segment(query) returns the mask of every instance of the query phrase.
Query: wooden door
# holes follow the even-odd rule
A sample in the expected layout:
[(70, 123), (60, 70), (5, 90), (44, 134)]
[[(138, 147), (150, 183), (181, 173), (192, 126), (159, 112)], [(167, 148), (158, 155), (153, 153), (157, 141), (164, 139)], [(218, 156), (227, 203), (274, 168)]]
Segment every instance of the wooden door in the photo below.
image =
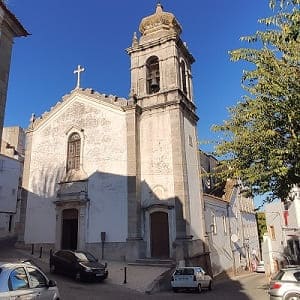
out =
[(150, 215), (151, 241), (151, 256), (154, 258), (169, 258), (169, 233), (168, 214), (164, 212), (155, 212)]
[(62, 237), (61, 248), (64, 249), (76, 250), (77, 249), (78, 229), (78, 211), (75, 209), (68, 209), (63, 211), (62, 230)]

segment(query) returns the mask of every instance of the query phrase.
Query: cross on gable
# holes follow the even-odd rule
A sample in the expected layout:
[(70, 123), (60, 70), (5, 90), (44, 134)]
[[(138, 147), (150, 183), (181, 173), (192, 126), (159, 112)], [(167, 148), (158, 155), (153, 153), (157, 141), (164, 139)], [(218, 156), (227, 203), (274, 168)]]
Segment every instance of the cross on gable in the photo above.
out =
[(76, 89), (79, 89), (80, 87), (80, 73), (84, 71), (85, 69), (79, 65), (78, 65), (77, 69), (72, 72), (75, 74), (77, 73), (77, 80)]

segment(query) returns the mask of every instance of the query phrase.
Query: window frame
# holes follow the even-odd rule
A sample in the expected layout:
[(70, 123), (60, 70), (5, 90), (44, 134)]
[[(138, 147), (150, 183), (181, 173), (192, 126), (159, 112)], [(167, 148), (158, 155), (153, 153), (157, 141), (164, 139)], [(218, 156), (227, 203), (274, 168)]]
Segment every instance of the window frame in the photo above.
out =
[(68, 137), (67, 146), (67, 158), (66, 169), (68, 173), (71, 170), (80, 170), (81, 160), (81, 154), (82, 142), (81, 144), (82, 139), (79, 133), (75, 131), (71, 133)]
[[(21, 290), (25, 290), (30, 288), (30, 284), (29, 280), (28, 275), (24, 267), (15, 267), (10, 273), (8, 279), (8, 285), (9, 291), (13, 292), (16, 291)], [(13, 285), (11, 277), (15, 271), (20, 270), (21, 268), (24, 272), (25, 273), (21, 275), (27, 276), (26, 277), (27, 281), (27, 285), (25, 286), (20, 287), (22, 288), (16, 288), (16, 290), (13, 286)]]
[[(160, 82), (161, 82), (160, 78), (161, 76), (160, 71), (159, 58), (156, 56), (152, 56), (148, 58), (146, 62), (146, 88), (147, 94), (151, 95), (159, 92), (160, 90)], [(152, 90), (151, 86), (153, 78), (154, 80), (155, 78), (158, 86), (157, 90)]]
[[(40, 288), (46, 288), (48, 285), (48, 280), (46, 276), (38, 269), (33, 267), (34, 266), (30, 266), (26, 267), (27, 274), (29, 281), (30, 287), (31, 289)], [(40, 284), (37, 286), (33, 286), (33, 282), (32, 277), (33, 277), (30, 272), (30, 269), (35, 271), (36, 272), (41, 275), (41, 276), (44, 280), (44, 282), (41, 286)]]

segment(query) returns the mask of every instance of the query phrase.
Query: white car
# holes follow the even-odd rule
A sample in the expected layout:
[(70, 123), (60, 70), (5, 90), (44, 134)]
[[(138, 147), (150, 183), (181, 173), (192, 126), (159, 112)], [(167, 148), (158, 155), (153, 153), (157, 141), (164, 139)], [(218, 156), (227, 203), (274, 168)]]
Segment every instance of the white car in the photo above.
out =
[(264, 261), (260, 261), (257, 266), (256, 268), (256, 272), (259, 273), (265, 273), (265, 270)]
[(29, 300), (34, 299), (59, 300), (60, 298), (59, 292), (57, 287), (55, 281), (49, 280), (43, 272), (36, 266), (28, 262), (18, 262), (14, 263), (8, 262), (0, 262), (0, 299), (24, 299)]
[(194, 289), (198, 291), (200, 293), (204, 287), (206, 289), (212, 290), (212, 278), (207, 274), (205, 272), (201, 267), (183, 267), (181, 268), (177, 268), (173, 274), (171, 278), (171, 283), (173, 291), (176, 292), (180, 289)]

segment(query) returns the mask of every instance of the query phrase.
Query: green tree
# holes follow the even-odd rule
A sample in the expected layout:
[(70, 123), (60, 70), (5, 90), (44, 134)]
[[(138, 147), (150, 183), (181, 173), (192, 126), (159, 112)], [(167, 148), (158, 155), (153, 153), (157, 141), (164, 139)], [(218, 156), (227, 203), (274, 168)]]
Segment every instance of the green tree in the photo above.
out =
[(260, 244), (261, 244), (263, 240), (263, 236), (267, 231), (266, 219), (265, 214), (264, 212), (257, 212), (256, 215), (258, 231), (259, 239)]
[(216, 144), (215, 155), (225, 158), (219, 168), (222, 178), (240, 178), (249, 188), (249, 192), (253, 195), (269, 193), (268, 201), (278, 198), (282, 200), (286, 199), (292, 186), (300, 183), (300, 36), (299, 32), (300, 26), (300, 15), (299, 10), (300, 0), (288, 1), (281, 1), (271, 0), (270, 5), (276, 15), (258, 21), (266, 26), (265, 31), (257, 31), (254, 35), (240, 38), (241, 40), (254, 44), (255, 47), (238, 49), (230, 52), (231, 61), (245, 61), (252, 64), (253, 68), (243, 72), (242, 85), (246, 92), (242, 99), (233, 107), (229, 108), (229, 119), (222, 124), (213, 126), (213, 130), (223, 133), (223, 139)]

